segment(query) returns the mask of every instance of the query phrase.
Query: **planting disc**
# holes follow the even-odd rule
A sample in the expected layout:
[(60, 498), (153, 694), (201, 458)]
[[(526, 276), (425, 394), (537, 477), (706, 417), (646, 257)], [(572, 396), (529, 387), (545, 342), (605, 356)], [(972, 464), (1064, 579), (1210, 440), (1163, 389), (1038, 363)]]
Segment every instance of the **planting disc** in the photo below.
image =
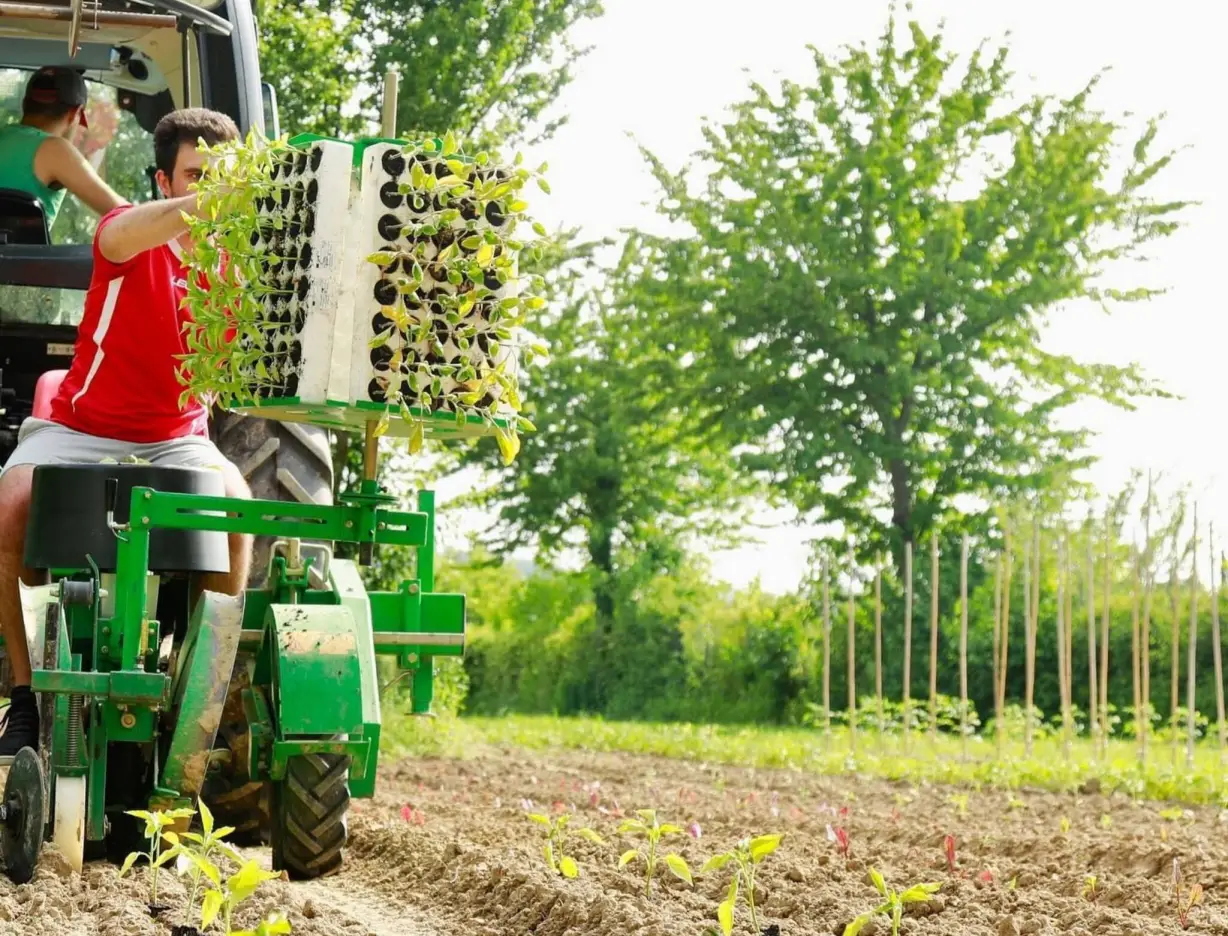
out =
[(45, 791), (42, 768), (38, 755), (29, 747), (20, 749), (10, 767), (4, 790), (4, 818), (0, 825), (0, 853), (7, 876), (16, 884), (27, 883), (33, 876), (44, 834), (44, 807)]
[(81, 872), (84, 857), (86, 812), (86, 777), (56, 776), (55, 781), (54, 814), (52, 841), (68, 861), (74, 871)]

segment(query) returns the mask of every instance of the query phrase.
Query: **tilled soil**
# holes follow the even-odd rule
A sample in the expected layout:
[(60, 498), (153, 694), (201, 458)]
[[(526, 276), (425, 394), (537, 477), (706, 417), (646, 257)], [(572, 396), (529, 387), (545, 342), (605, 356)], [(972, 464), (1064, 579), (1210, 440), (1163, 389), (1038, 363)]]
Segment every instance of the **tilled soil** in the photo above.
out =
[[(730, 868), (696, 877), (692, 887), (660, 869), (646, 898), (641, 863), (618, 869), (618, 856), (637, 843), (617, 833), (620, 816), (648, 807), (689, 831), (667, 841), (697, 871), (707, 857), (749, 834), (783, 833), (782, 846), (760, 868), (757, 898), (761, 928), (787, 936), (839, 935), (850, 920), (878, 903), (866, 871), (872, 865), (897, 889), (925, 881), (943, 884), (933, 900), (913, 906), (900, 927), (907, 934), (1084, 934), (1134, 936), (1183, 932), (1174, 909), (1173, 870), (1175, 858), (1184, 884), (1201, 883), (1207, 896), (1191, 913), (1187, 933), (1228, 933), (1228, 822), (1218, 809), (1202, 807), (1161, 815), (1168, 806), (1100, 795), (1091, 780), (1082, 794), (982, 791), (728, 767), (628, 755), (484, 750), (464, 760), (408, 760), (384, 769), (376, 799), (356, 802), (351, 815), (351, 846), (345, 868), (332, 878), (301, 884), (271, 882), (236, 921), (249, 926), (274, 907), (287, 911), (295, 933), (329, 936), (580, 936), (700, 936), (717, 931), (716, 908), (728, 889)], [(34, 882), (18, 888), (0, 879), (0, 934), (105, 933), (168, 936), (184, 901), (183, 886), (165, 873), (160, 901), (174, 908), (157, 921), (149, 917), (144, 873), (120, 881), (108, 865), (92, 864), (80, 876), (71, 874), (56, 854), (47, 851)], [(580, 878), (569, 881), (546, 870), (541, 848), (541, 828), (526, 817), (529, 812), (572, 812), (571, 827), (590, 826), (606, 839), (600, 846), (573, 835), (565, 851), (579, 863)], [(847, 859), (831, 839), (829, 827), (847, 829), (850, 847)], [(955, 871), (949, 872), (943, 846), (945, 835), (955, 836)], [(749, 913), (739, 905), (735, 932), (751, 933)], [(888, 919), (861, 931), (868, 936), (887, 936)], [(1086, 894), (1089, 874), (1096, 877), (1094, 893)]]

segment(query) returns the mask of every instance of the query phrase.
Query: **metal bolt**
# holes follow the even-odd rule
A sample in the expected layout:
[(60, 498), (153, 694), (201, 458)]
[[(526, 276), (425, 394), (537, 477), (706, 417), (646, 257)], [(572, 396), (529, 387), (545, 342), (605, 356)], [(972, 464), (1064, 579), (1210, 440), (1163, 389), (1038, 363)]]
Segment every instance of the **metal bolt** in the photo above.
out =
[(101, 634), (105, 637), (109, 637), (111, 633), (111, 629), (110, 625), (103, 625), (101, 629)]
[(109, 656), (110, 652), (109, 645), (103, 644), (100, 648), (100, 656), (105, 657)]
[(418, 653), (409, 653), (407, 659), (410, 664), (416, 664), (418, 661)]
[(147, 490), (144, 494), (144, 498), (147, 500), (152, 498), (152, 492)]
[(410, 594), (417, 594), (420, 590), (420, 586), (417, 582), (409, 583), (408, 590)]
[(386, 528), (386, 523), (384, 522), (379, 522), (377, 525), (377, 529), (381, 530), (385, 530)]
[(147, 516), (143, 516), (141, 521), (143, 526), (147, 526), (151, 519)]
[(348, 519), (345, 523), (345, 527), (348, 529), (353, 527), (353, 521), (349, 520)]
[(126, 712), (121, 716), (120, 721), (122, 727), (126, 729), (131, 729), (135, 727), (136, 723), (136, 718), (134, 714), (130, 712)]

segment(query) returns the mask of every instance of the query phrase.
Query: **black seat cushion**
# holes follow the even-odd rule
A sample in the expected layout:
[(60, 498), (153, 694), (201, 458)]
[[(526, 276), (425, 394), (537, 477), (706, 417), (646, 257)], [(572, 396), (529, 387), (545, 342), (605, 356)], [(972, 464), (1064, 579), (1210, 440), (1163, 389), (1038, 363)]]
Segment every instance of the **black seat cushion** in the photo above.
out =
[[(106, 480), (114, 477), (118, 483), (118, 495), (115, 505), (115, 522), (127, 522), (132, 487), (147, 487), (160, 491), (224, 497), (225, 490), (221, 473), (213, 470), (122, 464), (41, 465), (33, 471), (33, 483), (25, 546), (25, 565), (35, 569), (88, 570), (88, 554), (102, 571), (116, 571), (117, 537), (106, 525)], [(223, 532), (155, 529), (150, 535), (149, 570), (156, 572), (229, 572), (228, 536)]]

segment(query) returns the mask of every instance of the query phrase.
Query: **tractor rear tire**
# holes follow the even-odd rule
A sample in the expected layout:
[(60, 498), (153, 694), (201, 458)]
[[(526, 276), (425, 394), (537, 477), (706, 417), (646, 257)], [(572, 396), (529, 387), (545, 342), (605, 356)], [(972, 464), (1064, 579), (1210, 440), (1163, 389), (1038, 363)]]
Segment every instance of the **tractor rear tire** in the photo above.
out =
[(285, 779), (273, 784), (272, 865), (274, 870), (285, 870), (292, 879), (305, 880), (330, 874), (340, 869), (348, 836), (347, 816), (350, 800), (348, 780), (351, 758), (346, 755), (324, 754), (307, 754), (289, 757)]
[[(239, 468), (250, 488), (253, 498), (328, 505), (332, 503), (333, 465), (328, 431), (308, 424), (285, 423), (214, 410), (210, 435), (222, 453)], [(255, 537), (248, 587), (260, 587), (266, 579), (273, 538), (266, 536)]]

